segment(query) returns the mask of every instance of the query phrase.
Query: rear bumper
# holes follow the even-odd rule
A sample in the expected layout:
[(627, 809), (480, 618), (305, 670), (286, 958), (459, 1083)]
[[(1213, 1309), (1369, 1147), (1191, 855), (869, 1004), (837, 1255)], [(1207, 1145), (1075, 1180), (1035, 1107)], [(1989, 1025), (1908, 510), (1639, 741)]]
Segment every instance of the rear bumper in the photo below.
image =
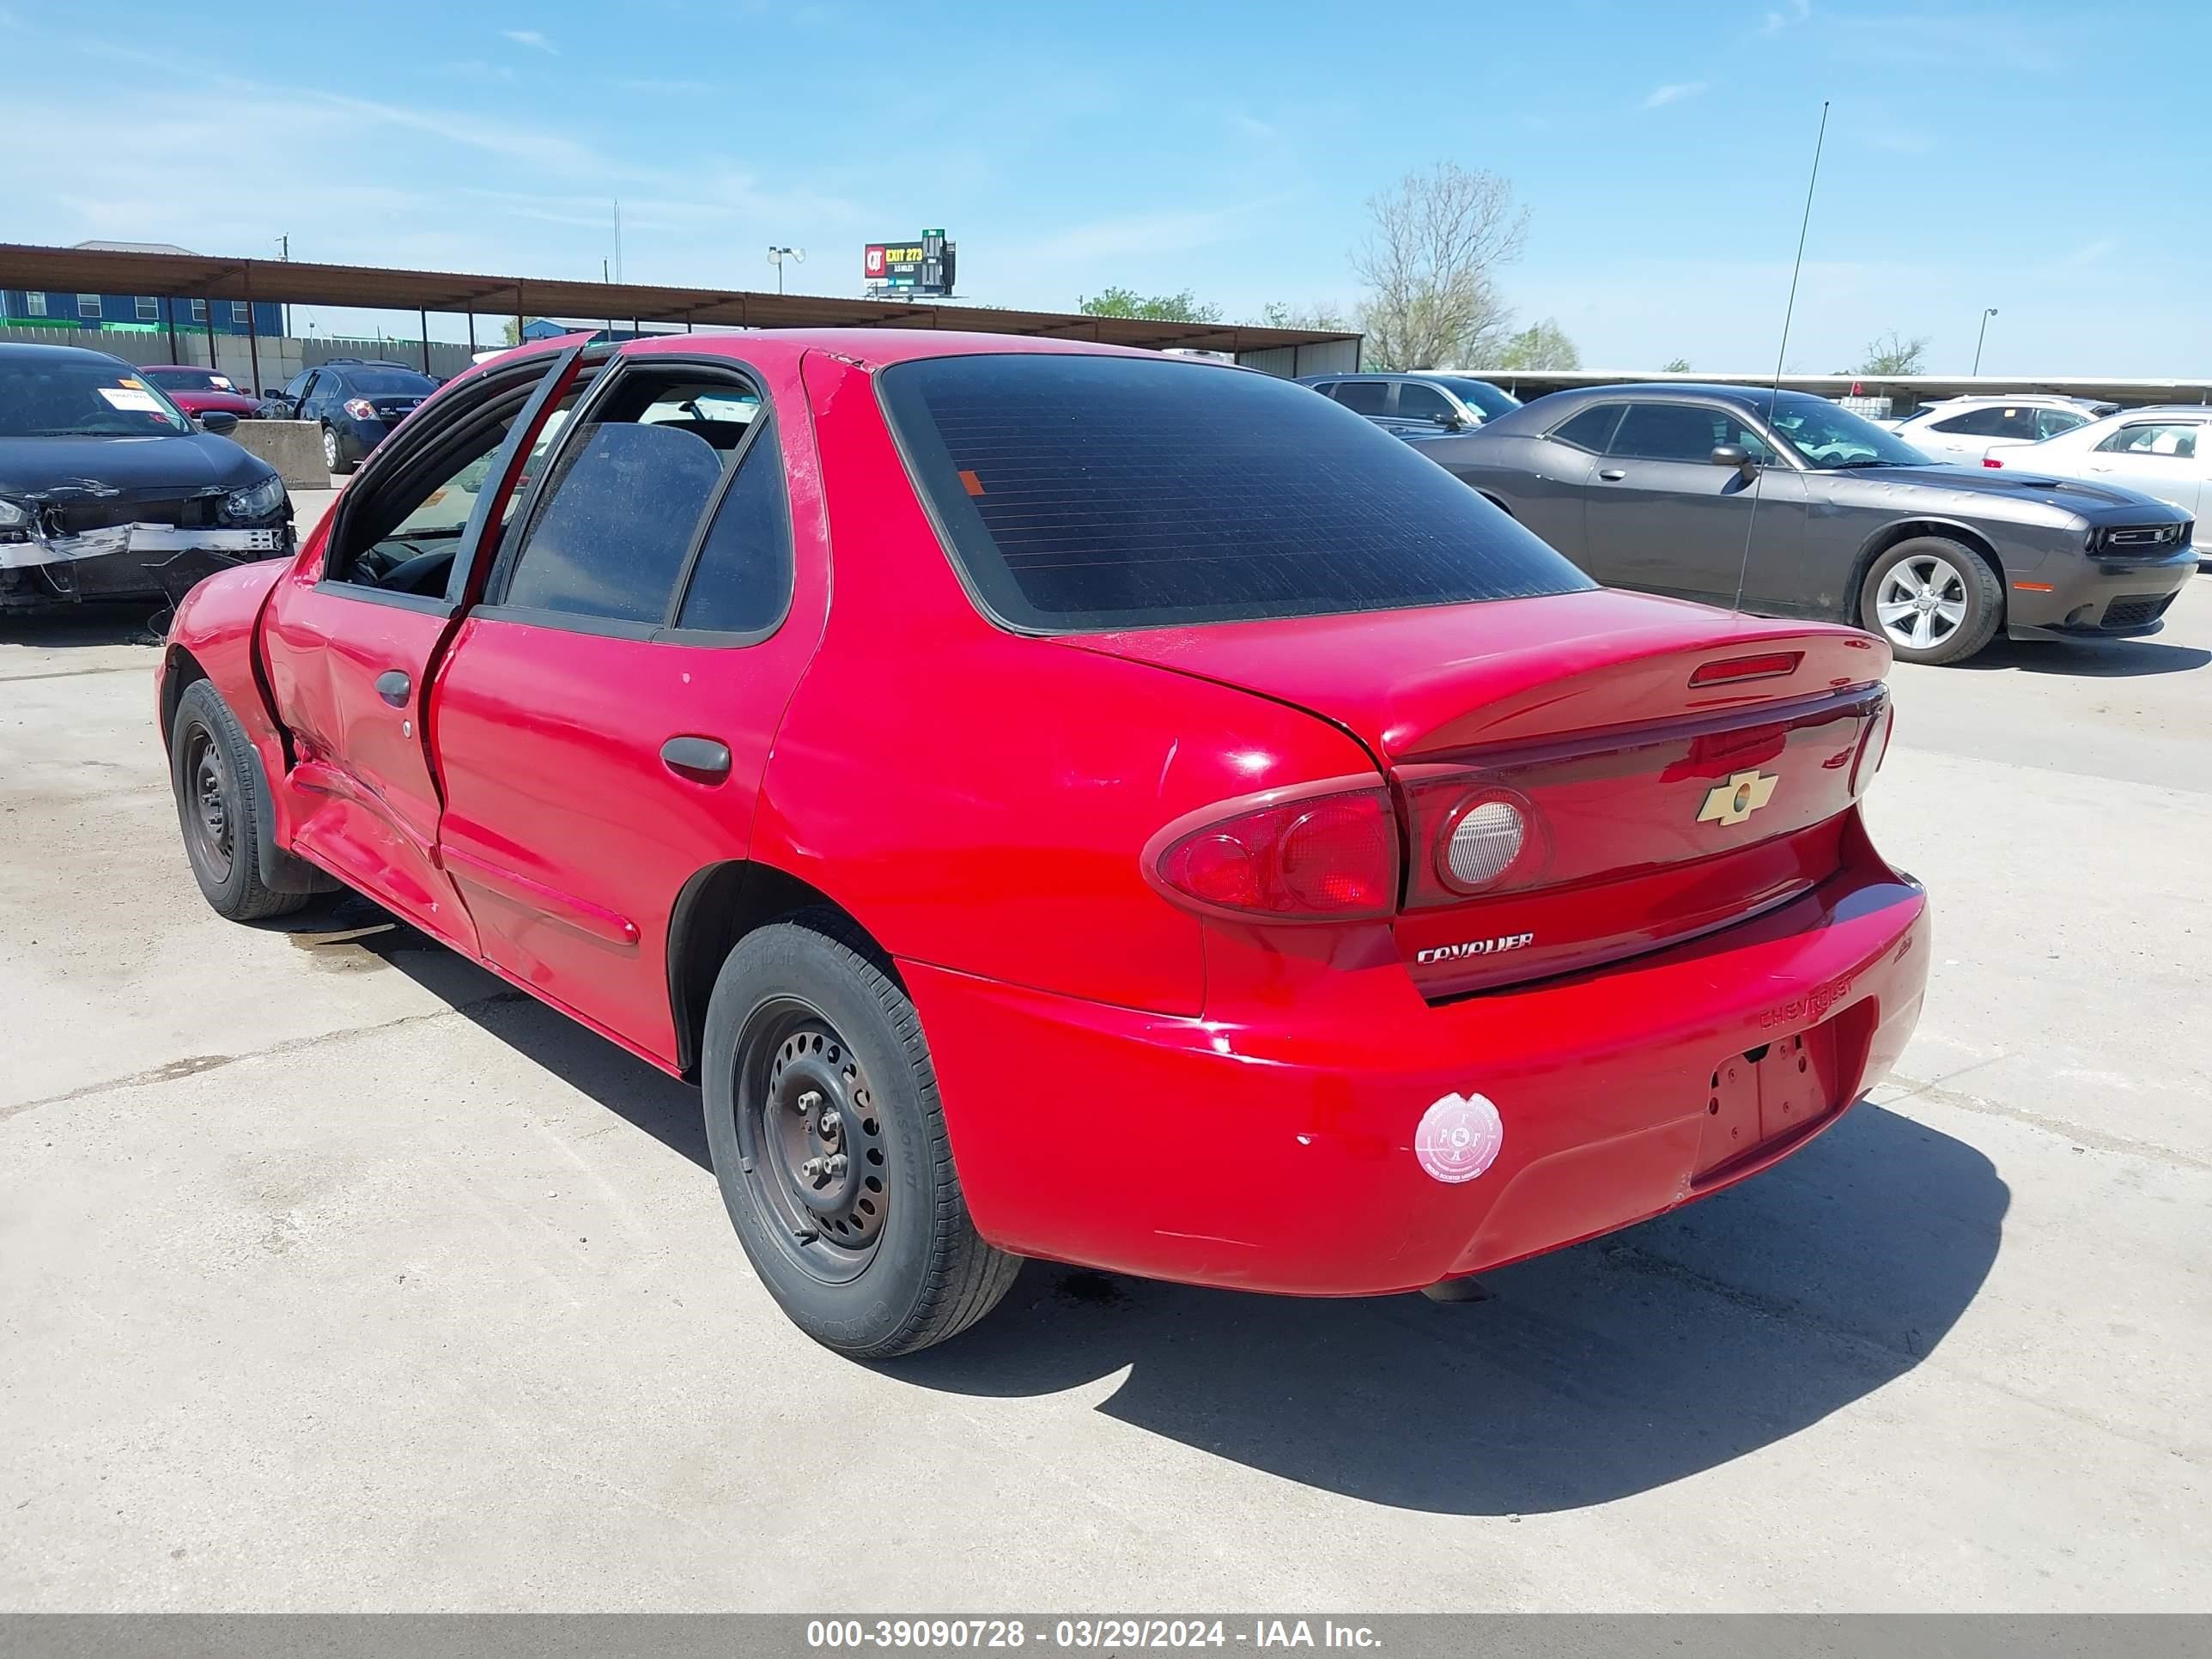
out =
[(2159, 631), (2173, 598), (2196, 573), (2199, 555), (2194, 546), (2186, 546), (2162, 559), (2130, 562), (2074, 558), (2070, 574), (2052, 559), (2008, 583), (2007, 631), (2012, 639), (2133, 638)]
[[(1925, 893), (1881, 862), (1855, 828), (1851, 866), (1811, 894), (1752, 922), (1622, 966), (1433, 1007), (1419, 1000), (1397, 963), (1346, 973), (1342, 1008), (1282, 1025), (1145, 1015), (902, 962), (930, 1042), (963, 1186), (979, 1231), (1007, 1250), (1151, 1277), (1286, 1293), (1352, 1295), (1403, 1291), (1563, 1246), (1662, 1212), (1755, 1173), (1809, 1141), (1889, 1068), (1909, 1037), (1921, 1006), (1929, 951)], [(1814, 1030), (1832, 1059), (1822, 1105), (1784, 1133), (1729, 1142), (1747, 1120), (1716, 1080), (1744, 1054)], [(1503, 1149), (1486, 1174), (1454, 1186), (1425, 1174), (1413, 1152), (1416, 1123), (1444, 1095), (1477, 1092), (1494, 1102), (1504, 1125)]]

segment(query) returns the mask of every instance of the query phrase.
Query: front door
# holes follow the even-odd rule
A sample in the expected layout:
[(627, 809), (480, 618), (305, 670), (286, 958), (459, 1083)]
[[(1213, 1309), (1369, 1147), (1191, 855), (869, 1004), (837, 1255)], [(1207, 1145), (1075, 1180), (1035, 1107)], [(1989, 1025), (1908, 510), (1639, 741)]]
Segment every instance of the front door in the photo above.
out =
[(519, 440), (574, 358), (548, 353), (454, 389), (406, 444), (382, 453), (351, 485), (272, 595), (264, 634), (272, 695), (294, 741), (294, 763), (283, 781), (296, 849), (440, 939), (473, 953), (476, 938), (465, 907), (434, 854), (441, 806), (422, 723), (424, 690), (453, 624), (477, 547), (499, 525)]
[[(1724, 605), (1734, 604), (1741, 580), (1747, 603), (1756, 609), (1789, 608), (1802, 544), (1807, 499), (1802, 478), (1759, 434), (1721, 404), (1655, 402), (1630, 404), (1597, 465), (1587, 494), (1585, 525), (1589, 572), (1609, 584)], [(1753, 477), (1710, 459), (1716, 447), (1739, 445), (1761, 464)]]
[[(811, 439), (798, 380), (770, 388), (729, 363), (647, 354), (627, 358), (576, 413), (492, 573), (483, 606), (470, 614), (434, 681), (432, 711), (447, 799), (440, 855), (471, 906), (486, 959), (608, 1036), (666, 1065), (677, 1055), (666, 966), (668, 930), (679, 893), (702, 869), (746, 856), (757, 791), (778, 720), (817, 636), (826, 580), (811, 459), (785, 460)], [(795, 580), (793, 519), (811, 555)]]

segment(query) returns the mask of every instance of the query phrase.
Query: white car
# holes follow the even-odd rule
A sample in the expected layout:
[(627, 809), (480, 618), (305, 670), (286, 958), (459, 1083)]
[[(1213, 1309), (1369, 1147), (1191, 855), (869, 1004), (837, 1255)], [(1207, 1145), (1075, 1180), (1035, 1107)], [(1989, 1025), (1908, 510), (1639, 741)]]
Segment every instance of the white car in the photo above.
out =
[(2212, 500), (2212, 406), (2198, 404), (2130, 409), (2080, 426), (2030, 447), (1992, 447), (1983, 459), (1985, 467), (2010, 468), (2130, 488), (2198, 516)]
[(1899, 436), (1940, 463), (1973, 465), (1994, 448), (2039, 443), (2092, 422), (2113, 406), (2052, 395), (2025, 394), (2008, 398), (1968, 397), (1945, 400), (1917, 410), (1892, 428)]

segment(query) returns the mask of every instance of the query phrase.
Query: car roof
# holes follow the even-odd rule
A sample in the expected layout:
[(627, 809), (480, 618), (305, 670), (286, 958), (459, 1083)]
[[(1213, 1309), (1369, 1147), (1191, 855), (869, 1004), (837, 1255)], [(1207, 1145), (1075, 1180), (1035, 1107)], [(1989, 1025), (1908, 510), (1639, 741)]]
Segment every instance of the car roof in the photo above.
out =
[(1491, 384), (1484, 374), (1474, 371), (1446, 369), (1426, 369), (1408, 371), (1346, 371), (1297, 376), (1299, 384), (1332, 383), (1346, 380), (1473, 380)]
[(2053, 406), (2069, 409), (2091, 409), (2098, 401), (2064, 394), (2024, 392), (2014, 394), (1970, 394), (1932, 401), (1914, 412), (1917, 415), (1936, 410), (1957, 411), (1970, 406)]
[(82, 360), (102, 362), (121, 362), (125, 361), (108, 353), (78, 347), (41, 343), (0, 342), (0, 360), (63, 362)]
[(2212, 404), (2170, 404), (2124, 408), (2100, 417), (2103, 421), (2117, 421), (2148, 417), (2172, 420), (2185, 419), (2201, 421), (2212, 420)]
[[(1203, 359), (1167, 357), (1156, 351), (1091, 342), (963, 331), (860, 328), (757, 330), (736, 333), (657, 335), (617, 343), (616, 349), (625, 356), (668, 353), (752, 357), (817, 350), (875, 368), (915, 359), (957, 356), (1019, 354), (1099, 355), (1140, 358), (1203, 369), (1227, 369), (1233, 366)], [(548, 348), (563, 343), (556, 340), (544, 343)]]

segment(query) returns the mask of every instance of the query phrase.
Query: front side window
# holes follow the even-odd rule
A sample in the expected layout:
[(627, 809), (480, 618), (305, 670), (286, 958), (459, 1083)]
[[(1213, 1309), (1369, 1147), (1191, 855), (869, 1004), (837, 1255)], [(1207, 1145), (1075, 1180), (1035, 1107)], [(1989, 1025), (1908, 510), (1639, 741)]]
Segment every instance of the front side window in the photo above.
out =
[[(500, 602), (514, 608), (641, 626), (744, 631), (772, 624), (789, 590), (789, 544), (781, 514), (781, 464), (774, 446), (749, 443), (764, 412), (758, 393), (745, 381), (687, 368), (626, 371), (555, 458)], [(710, 509), (732, 497), (738, 505), (708, 526), (702, 546), (702, 526)], [(685, 590), (694, 547), (700, 548), (697, 580)], [(764, 542), (780, 537), (776, 555), (763, 553)]]
[(2136, 422), (2123, 426), (2097, 446), (2098, 452), (2136, 456), (2174, 459), (2192, 459), (2196, 454), (2199, 426), (2190, 422)]
[(1606, 453), (1613, 457), (1709, 464), (1713, 449), (1723, 444), (1743, 447), (1753, 459), (1764, 462), (1773, 459), (1771, 446), (1734, 414), (1716, 405), (1652, 403), (1631, 404)]
[(1400, 385), (1398, 414), (1407, 418), (1443, 421), (1459, 418), (1459, 411), (1444, 395), (1432, 387), (1407, 381)]
[(1059, 632), (1365, 611), (1578, 591), (1593, 585), (1564, 558), (1412, 447), (1290, 382), (1249, 372), (1170, 360), (1073, 353), (1006, 353), (922, 359), (890, 366), (878, 377), (882, 398), (916, 485), (946, 533), (948, 549), (989, 614), (1017, 628)]

